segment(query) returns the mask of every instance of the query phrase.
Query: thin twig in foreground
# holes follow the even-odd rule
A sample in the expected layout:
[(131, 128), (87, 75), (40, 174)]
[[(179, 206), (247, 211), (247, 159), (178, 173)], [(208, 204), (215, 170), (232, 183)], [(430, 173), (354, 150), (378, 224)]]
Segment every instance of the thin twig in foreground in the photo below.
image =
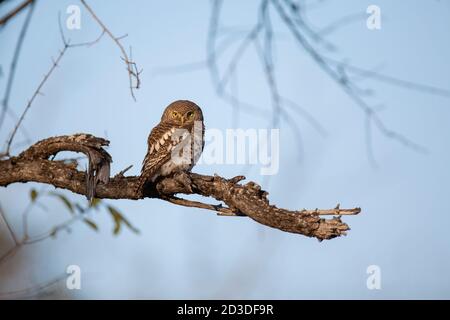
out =
[(27, 104), (23, 112), (14, 128), (10, 137), (7, 142), (5, 154), (8, 155), (10, 154), (10, 148), (18, 129), (22, 123), (33, 102), (37, 96), (41, 93), (42, 88), (50, 76), (56, 68), (61, 59), (64, 55), (69, 47), (69, 45), (65, 44), (63, 49), (60, 52), (57, 58), (53, 62), (51, 67), (49, 71), (47, 72), (30, 99)]
[(0, 116), (0, 130), (2, 126), (9, 106), (9, 100), (16, 72), (16, 68), (18, 63), (18, 61), (22, 47), (34, 10), (35, 3), (31, 2), (29, 10), (20, 32), (14, 52), (8, 77), (7, 84), (5, 92), (2, 103), (2, 110)]
[(42, 291), (51, 287), (55, 285), (67, 277), (66, 273), (61, 275), (54, 279), (32, 287), (24, 289), (6, 292), (0, 292), (0, 299), (9, 298), (7, 299), (20, 298), (29, 298), (34, 296), (38, 294)]
[(189, 199), (184, 199), (174, 196), (168, 196), (163, 199), (171, 203), (187, 207), (191, 207), (205, 209), (209, 210), (216, 211), (218, 215), (225, 216), (246, 216), (242, 214), (240, 214), (227, 207), (225, 207), (221, 204), (215, 205), (208, 204), (196, 201), (188, 200)]
[(35, 1), (33, 0), (25, 0), (25, 1), (15, 8), (10, 12), (0, 19), (0, 26), (2, 26), (6, 24), (10, 19), (14, 17), (18, 14), (29, 5), (33, 3)]
[(0, 215), (5, 223), (9, 233), (10, 233), (11, 237), (16, 245), (17, 245), (19, 241), (18, 240), (12, 228), (7, 219), (6, 214), (0, 204)]
[(87, 47), (91, 46), (99, 42), (105, 33), (106, 32), (102, 32), (94, 41), (80, 43), (70, 44), (70, 40), (66, 40), (63, 32), (61, 22), (59, 18), (59, 25), (61, 38), (64, 45), (63, 49), (60, 52), (56, 60), (52, 60), (52, 65), (48, 72), (46, 73), (36, 89), (17, 122), (13, 130), (11, 135), (6, 144), (6, 149), (4, 153), (0, 153), (0, 158), (10, 156), (10, 148), (16, 134), (32, 104), (36, 97), (40, 94), (42, 94), (41, 90), (48, 79), (59, 64), (60, 61), (68, 49), (84, 46)]
[[(130, 91), (132, 98), (136, 101), (134, 89), (140, 89), (140, 74), (142, 70), (139, 71), (137, 67), (135, 62), (133, 62), (120, 42), (120, 37), (115, 37), (112, 33), (106, 26), (98, 17), (93, 10), (84, 0), (80, 0), (83, 5), (88, 11), (96, 22), (99, 24), (102, 29), (116, 44), (119, 48), (122, 54), (122, 58), (126, 64), (129, 77), (129, 83)], [(133, 85), (133, 77), (136, 83)]]

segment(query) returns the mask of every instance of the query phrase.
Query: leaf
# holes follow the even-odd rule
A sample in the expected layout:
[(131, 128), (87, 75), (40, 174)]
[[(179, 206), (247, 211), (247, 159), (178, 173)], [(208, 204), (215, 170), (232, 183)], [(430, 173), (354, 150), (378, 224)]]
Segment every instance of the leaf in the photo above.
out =
[(59, 193), (55, 192), (49, 192), (49, 194), (55, 196), (60, 199), (71, 213), (74, 214), (74, 210), (73, 205), (65, 196)]
[(94, 209), (98, 209), (99, 204), (101, 203), (101, 199), (97, 198), (93, 198), (90, 202), (89, 207), (96, 208)]
[(114, 220), (114, 224), (115, 224), (113, 231), (113, 234), (116, 235), (120, 232), (121, 226), (121, 220), (122, 215), (114, 207), (110, 206), (107, 207)]
[(122, 223), (126, 225), (131, 231), (135, 233), (139, 233), (139, 230), (132, 225), (115, 207), (108, 205), (107, 208), (114, 220), (115, 226), (114, 224), (113, 234), (116, 235), (120, 232)]
[(133, 233), (138, 234), (140, 233), (139, 229), (138, 229), (131, 224), (126, 218), (122, 216), (122, 221)]
[(33, 188), (30, 191), (30, 197), (32, 202), (34, 202), (38, 196), (38, 192)]
[(89, 219), (85, 218), (83, 220), (87, 225), (93, 229), (93, 230), (98, 231), (98, 227), (96, 223)]
[(51, 236), (49, 237), (56, 238), (56, 235), (58, 231), (59, 230), (55, 227), (53, 228), (52, 229), (49, 235)]

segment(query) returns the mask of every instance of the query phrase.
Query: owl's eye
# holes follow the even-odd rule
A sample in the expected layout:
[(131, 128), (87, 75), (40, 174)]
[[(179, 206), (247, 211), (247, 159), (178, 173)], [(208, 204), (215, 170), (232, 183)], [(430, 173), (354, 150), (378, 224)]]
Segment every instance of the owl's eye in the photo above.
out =
[(190, 111), (186, 114), (186, 115), (188, 119), (192, 119), (194, 116), (194, 112)]
[(178, 113), (175, 111), (172, 112), (172, 117), (175, 118), (179, 117), (178, 116)]

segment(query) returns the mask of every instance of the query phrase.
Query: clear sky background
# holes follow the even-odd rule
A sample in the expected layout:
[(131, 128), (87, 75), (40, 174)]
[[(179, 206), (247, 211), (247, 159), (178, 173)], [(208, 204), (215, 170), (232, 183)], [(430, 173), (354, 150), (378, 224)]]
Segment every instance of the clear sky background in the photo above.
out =
[[(362, 206), (361, 215), (343, 218), (353, 228), (346, 237), (323, 242), (265, 227), (245, 218), (217, 217), (213, 212), (175, 206), (158, 200), (112, 201), (141, 232), (137, 235), (125, 229), (117, 236), (112, 235), (113, 224), (109, 215), (102, 211), (92, 215), (101, 230), (97, 233), (80, 223), (73, 226), (71, 234), (62, 232), (57, 238), (24, 248), (5, 265), (0, 266), (0, 288), (2, 292), (21, 289), (50, 280), (64, 272), (67, 265), (76, 264), (82, 268), (82, 291), (68, 292), (61, 284), (53, 294), (64, 297), (87, 298), (365, 298), (450, 298), (449, 210), (450, 153), (449, 98), (405, 89), (363, 78), (359, 84), (374, 90), (370, 103), (383, 106), (380, 115), (387, 125), (428, 149), (420, 154), (373, 130), (374, 155), (379, 166), (375, 167), (368, 161), (364, 114), (294, 41), (281, 21), (273, 14), (277, 38), (275, 60), (281, 93), (309, 111), (326, 130), (327, 136), (320, 135), (304, 118), (294, 115), (302, 134), (302, 142), (283, 121), (280, 125), (280, 172), (268, 180), (259, 175), (259, 169), (235, 165), (202, 165), (195, 168), (195, 172), (231, 176), (245, 173), (248, 178), (262, 183), (274, 204), (290, 209)], [(117, 47), (107, 37), (91, 48), (74, 48), (67, 53), (33, 105), (24, 123), (34, 142), (45, 137), (83, 132), (106, 137), (111, 141), (109, 152), (113, 156), (112, 175), (133, 164), (129, 174), (138, 174), (146, 149), (146, 138), (167, 104), (176, 99), (191, 99), (203, 108), (207, 128), (270, 128), (271, 113), (270, 96), (254, 49), (245, 55), (239, 67), (238, 90), (241, 98), (258, 106), (266, 117), (240, 112), (238, 123), (233, 122), (232, 108), (216, 95), (207, 69), (166, 75), (156, 74), (155, 69), (205, 60), (211, 1), (90, 1), (90, 5), (116, 36), (128, 34), (122, 43), (133, 46), (133, 58), (143, 70), (141, 89), (136, 92), (137, 103), (130, 97), (126, 72)], [(361, 13), (372, 3), (381, 7), (382, 30), (368, 31), (364, 17), (332, 33), (327, 38), (338, 46), (329, 56), (406, 80), (450, 89), (449, 39), (450, 3), (446, 1), (329, 0), (308, 12), (313, 26), (322, 27), (348, 14)], [(67, 6), (78, 1), (53, 1), (38, 2), (22, 52), (10, 103), (17, 114), (21, 112), (62, 46), (58, 28), (58, 11), (64, 20)], [(0, 190), (0, 201), (18, 234), (21, 230), (21, 213), (29, 202), (28, 192), (35, 184), (16, 184)], [(225, 26), (247, 31), (255, 22), (258, 1), (225, 1), (222, 17)], [(25, 14), (0, 30), (0, 62), (3, 70), (0, 87), (3, 94), (17, 36)], [(38, 209), (31, 211), (32, 231), (38, 233), (70, 217), (61, 202), (47, 201), (48, 212)], [(73, 42), (94, 40), (101, 31), (82, 7), (81, 30), (65, 31)], [(367, 290), (368, 265), (378, 265), (381, 269), (381, 290)], [(14, 123), (9, 119), (0, 134), (2, 144)], [(83, 197), (66, 193), (71, 199), (83, 202)], [(3, 236), (1, 247), (6, 250), (8, 242)]]

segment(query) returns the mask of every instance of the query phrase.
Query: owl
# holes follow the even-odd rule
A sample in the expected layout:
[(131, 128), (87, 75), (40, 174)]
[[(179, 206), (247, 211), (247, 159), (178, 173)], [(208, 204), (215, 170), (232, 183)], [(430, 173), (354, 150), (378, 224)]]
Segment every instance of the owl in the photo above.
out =
[(190, 171), (199, 158), (204, 146), (204, 129), (203, 116), (201, 108), (193, 102), (186, 100), (179, 100), (168, 105), (164, 111), (159, 124), (153, 128), (148, 138), (148, 150), (143, 163), (136, 192), (141, 195), (143, 194), (146, 184), (150, 182), (154, 182), (159, 176), (167, 176), (180, 171)]

